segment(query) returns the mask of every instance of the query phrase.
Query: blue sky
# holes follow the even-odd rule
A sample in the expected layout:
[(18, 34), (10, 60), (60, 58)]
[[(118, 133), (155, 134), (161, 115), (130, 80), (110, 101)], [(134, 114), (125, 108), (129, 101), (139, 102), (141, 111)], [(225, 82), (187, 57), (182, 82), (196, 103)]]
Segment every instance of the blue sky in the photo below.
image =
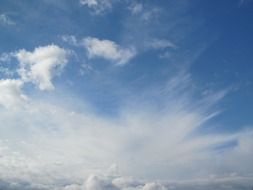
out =
[(253, 103), (252, 99), (253, 91), (252, 77), (253, 45), (253, 2), (249, 0), (214, 0), (210, 1), (192, 0), (151, 1), (123, 0), (48, 0), (34, 1), (2, 0), (0, 4), (0, 177), (0, 189), (23, 189), (88, 190), (113, 189), (117, 190), (190, 189), (249, 189), (253, 180), (253, 168), (251, 162), (253, 147)]

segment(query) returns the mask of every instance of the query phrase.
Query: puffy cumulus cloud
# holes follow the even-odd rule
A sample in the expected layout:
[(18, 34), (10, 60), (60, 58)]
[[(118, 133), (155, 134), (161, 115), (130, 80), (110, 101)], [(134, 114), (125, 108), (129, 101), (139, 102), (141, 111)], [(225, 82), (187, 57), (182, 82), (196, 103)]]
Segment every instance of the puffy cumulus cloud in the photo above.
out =
[(120, 190), (112, 184), (110, 180), (104, 179), (99, 178), (98, 176), (92, 175), (90, 176), (89, 176), (84, 185), (85, 188), (83, 189), (88, 190)]
[(86, 180), (83, 186), (85, 190), (131, 190), (129, 189), (136, 190), (166, 190), (167, 188), (163, 185), (161, 183), (155, 182), (142, 181), (129, 177), (117, 176), (119, 177), (102, 176), (90, 175)]
[(112, 184), (120, 189), (124, 189), (132, 187), (132, 188), (139, 187), (143, 185), (143, 184), (144, 183), (139, 180), (129, 176), (121, 176), (117, 177), (112, 180)]
[(86, 6), (92, 10), (94, 14), (99, 15), (104, 14), (104, 13), (112, 8), (112, 4), (113, 4), (115, 0), (80, 0), (80, 4), (84, 6)]
[[(119, 186), (113, 182), (116, 181), (120, 178), (120, 180), (125, 179), (130, 177), (125, 177), (121, 176), (119, 177), (101, 176), (91, 175), (81, 184), (74, 184), (65, 186), (62, 190), (68, 190), (69, 187), (72, 190), (169, 190), (173, 189), (178, 190), (183, 190), (187, 189), (192, 190), (197, 190), (201, 189), (210, 190), (216, 189), (223, 190), (244, 190), (252, 188), (252, 181), (253, 177), (239, 177), (225, 176), (221, 177), (221, 176), (214, 178), (203, 178), (191, 180), (171, 181), (165, 181), (167, 180), (162, 181), (142, 180), (135, 179), (135, 184), (132, 179), (131, 181), (127, 180), (124, 182), (124, 186)], [(63, 188), (58, 188), (61, 189)]]
[(115, 64), (121, 65), (126, 63), (135, 56), (136, 53), (134, 49), (132, 48), (123, 48), (114, 42), (109, 40), (101, 40), (96, 38), (88, 37), (84, 39), (83, 40), (83, 44), (87, 51), (90, 58), (100, 57), (111, 61), (117, 63)]
[[(117, 180), (117, 177), (102, 176), (91, 175), (85, 180), (81, 183), (75, 184), (76, 183), (65, 185), (60, 183), (52, 185), (47, 185), (32, 183), (25, 181), (15, 180), (17, 179), (9, 180), (0, 180), (0, 188), (6, 190), (169, 190), (173, 189), (178, 190), (183, 190), (187, 189), (192, 190), (197, 190), (201, 189), (210, 190), (216, 189), (223, 190), (244, 190), (251, 189), (252, 185), (252, 177), (222, 177), (210, 179), (181, 180), (180, 182), (176, 181), (165, 181), (161, 182), (143, 181), (138, 183), (134, 185), (130, 183), (126, 183), (124, 187), (117, 187), (111, 183), (112, 181)], [(64, 179), (61, 180), (64, 181)]]
[(53, 77), (60, 74), (67, 62), (68, 51), (55, 45), (47, 45), (49, 46), (38, 47), (34, 49), (35, 50), (31, 52), (23, 49), (18, 51), (15, 56), (17, 56), (16, 57), (20, 63), (19, 73), (21, 77), (21, 79), (25, 82), (31, 82), (35, 84), (39, 87), (40, 90), (50, 90), (54, 89), (52, 82)]
[(238, 177), (240, 176), (235, 177), (228, 175), (226, 176), (219, 176), (207, 178), (202, 178), (191, 180), (185, 180), (174, 182), (166, 182), (166, 187), (168, 187), (168, 189), (174, 189), (183, 190), (187, 189), (194, 190), (200, 189), (211, 190), (215, 189), (224, 190), (232, 190), (230, 189), (237, 190), (242, 190), (251, 189), (253, 185), (252, 184), (253, 175), (249, 176), (244, 176)]
[(63, 35), (62, 38), (63, 41), (66, 42), (71, 45), (79, 47), (83, 47), (86, 49), (88, 56), (90, 59), (95, 58), (102, 58), (108, 60), (117, 64), (120, 65), (124, 64), (128, 62), (135, 56), (137, 52), (134, 48), (125, 48), (112, 41), (108, 40), (102, 40), (97, 38), (91, 37), (87, 37), (80, 40), (78, 40), (75, 36), (71, 35)]
[(11, 79), (4, 79), (0, 80), (0, 105), (1, 105), (7, 108), (16, 108), (23, 104), (24, 101), (28, 99), (27, 98), (22, 92), (21, 89), (23, 85), (23, 82), (19, 80)]
[(82, 184), (74, 184), (68, 185), (63, 188), (65, 190), (166, 190), (167, 188), (162, 183), (156, 182), (142, 181), (135, 179), (131, 177), (116, 176), (96, 175), (91, 175), (87, 177)]

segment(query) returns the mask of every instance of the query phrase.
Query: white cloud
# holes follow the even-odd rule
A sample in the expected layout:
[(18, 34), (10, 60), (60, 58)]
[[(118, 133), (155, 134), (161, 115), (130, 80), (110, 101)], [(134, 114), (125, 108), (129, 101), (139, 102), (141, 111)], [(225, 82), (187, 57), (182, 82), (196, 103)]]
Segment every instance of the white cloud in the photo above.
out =
[(217, 189), (222, 190), (229, 190), (234, 189), (232, 190), (252, 189), (252, 183), (253, 177), (233, 177), (229, 176), (225, 177), (210, 178), (202, 179), (189, 180), (173, 181), (164, 181), (160, 182), (149, 180), (143, 181), (135, 180), (139, 182), (134, 185), (130, 183), (126, 183), (124, 187), (116, 187), (111, 183), (119, 178), (107, 176), (102, 176), (90, 175), (84, 182), (80, 184), (74, 184), (76, 183), (65, 185), (65, 186), (60, 183), (56, 185), (47, 185), (32, 183), (26, 181), (22, 181), (13, 179), (6, 180), (2, 179), (0, 181), (0, 187), (5, 190), (17, 190), (15, 189), (22, 190), (171, 190), (169, 189), (183, 190), (187, 189), (192, 190), (202, 189), (209, 190)]
[(85, 190), (119, 190), (118, 188), (114, 186), (111, 182), (111, 180), (106, 179), (102, 179), (99, 177), (94, 175), (90, 175), (92, 176), (89, 176), (85, 182), (84, 187), (85, 185)]
[(96, 38), (88, 37), (84, 39), (83, 40), (83, 44), (87, 51), (89, 58), (93, 58), (100, 57), (111, 61), (117, 63), (115, 64), (121, 65), (126, 63), (129, 61), (134, 57), (136, 53), (134, 49), (130, 48), (123, 48), (114, 42), (109, 40), (101, 40)]
[(161, 184), (152, 182), (153, 183), (148, 183), (144, 185), (143, 190), (165, 190), (168, 188), (166, 188), (162, 185)]
[[(19, 179), (19, 185), (30, 183), (43, 185), (50, 189), (79, 190), (130, 190), (143, 190), (164, 189), (169, 186), (184, 189), (198, 188), (211, 189), (215, 187), (223, 190), (222, 183), (235, 187), (247, 181), (245, 186), (249, 187), (249, 177), (245, 177), (229, 175), (227, 179), (219, 175), (223, 168), (229, 168), (240, 173), (240, 166), (244, 172), (251, 171), (250, 166), (252, 155), (252, 136), (249, 132), (235, 135), (232, 139), (238, 139), (239, 145), (220, 155), (212, 151), (211, 146), (220, 145), (232, 138), (225, 135), (218, 137), (214, 135), (200, 136), (191, 140), (186, 138), (198, 125), (199, 119), (192, 121), (186, 118), (192, 113), (185, 113), (180, 116), (176, 114), (157, 115), (155, 112), (138, 114), (132, 110), (128, 112), (131, 116), (115, 121), (104, 119), (89, 113), (73, 114), (61, 108), (47, 105), (43, 101), (39, 106), (38, 102), (30, 107), (33, 111), (25, 111), (19, 115), (0, 113), (0, 122), (7, 124), (8, 128), (0, 125), (1, 134), (12, 134), (8, 141), (0, 143), (0, 175), (1, 179), (9, 178), (10, 180)], [(194, 177), (196, 173), (201, 172), (205, 179), (209, 174), (202, 171), (215, 172), (217, 176), (204, 180), (183, 181), (160, 183), (151, 180), (141, 181), (137, 178), (124, 177), (126, 173), (144, 178), (154, 173), (161, 178), (171, 177), (180, 173), (186, 174), (189, 178)], [(118, 162), (121, 169), (119, 176), (112, 176), (105, 172), (111, 162)], [(70, 183), (61, 188), (62, 184), (57, 184), (57, 181), (65, 181)], [(101, 177), (94, 175), (89, 176), (89, 173), (100, 173)], [(25, 133), (20, 133), (18, 129), (22, 129)], [(238, 162), (239, 157), (244, 163)], [(241, 176), (246, 176), (247, 173), (242, 173)], [(19, 124), (16, 126), (17, 120)]]
[(142, 13), (140, 17), (141, 20), (147, 22), (149, 22), (158, 17), (161, 11), (161, 10), (160, 8), (156, 8), (156, 7), (151, 9), (143, 11), (142, 12)]
[(80, 3), (83, 5), (87, 5), (89, 7), (97, 6), (98, 4), (97, 0), (80, 0)]
[(12, 58), (14, 54), (12, 53), (2, 53), (0, 56), (0, 62), (9, 62)]
[(12, 70), (12, 69), (0, 66), (0, 72), (3, 76), (10, 77), (14, 76), (15, 75), (15, 71)]
[(114, 0), (80, 0), (80, 4), (84, 6), (86, 6), (92, 10), (96, 15), (104, 14), (104, 13), (112, 8), (112, 3), (113, 5)]
[[(121, 104), (119, 116), (114, 116), (103, 117), (86, 107), (77, 113), (66, 107), (66, 101), (57, 105), (50, 104), (47, 99), (33, 100), (27, 109), (20, 112), (14, 112), (4, 109), (0, 109), (0, 189), (10, 190), (8, 189), (79, 190), (117, 190), (190, 189), (220, 189), (249, 189), (252, 182), (253, 135), (252, 130), (235, 132), (230, 134), (220, 134), (207, 132), (201, 133), (198, 129), (209, 125), (208, 121), (218, 112), (212, 108), (224, 97), (223, 93), (216, 93), (197, 100), (191, 96), (189, 87), (193, 85), (188, 77), (183, 74), (169, 80), (167, 88), (149, 89), (153, 94), (144, 95), (134, 99), (136, 104), (125, 108)], [(55, 73), (53, 68), (57, 67), (57, 74), (66, 64), (66, 51), (58, 46), (51, 45), (37, 48), (32, 52), (21, 50), (17, 53), (17, 57), (21, 64), (19, 72), (24, 82), (32, 82), (42, 89), (53, 89), (52, 79)], [(78, 43), (75, 38), (70, 38), (71, 43), (85, 46), (90, 58), (100, 57), (119, 64), (127, 63), (135, 54), (126, 56), (126, 49), (111, 41), (92, 38), (87, 38)], [(8, 108), (13, 107), (24, 101), (25, 97), (21, 91), (23, 81), (7, 79), (0, 81), (0, 104)], [(149, 44), (154, 48), (165, 48), (173, 46), (167, 41), (158, 41)], [(150, 100), (156, 98), (162, 98), (159, 109), (154, 108)], [(118, 167), (106, 168), (116, 162), (119, 168), (118, 176), (109, 174)], [(96, 6), (97, 1), (90, 1), (90, 6)], [(57, 101), (61, 101), (61, 96), (56, 96)], [(76, 102), (70, 102), (74, 105), (79, 103), (77, 99)], [(164, 181), (157, 181), (153, 179), (164, 179)], [(226, 148), (218, 149), (226, 144)], [(89, 173), (96, 173), (90, 177)], [(178, 179), (178, 181), (171, 181), (171, 179)]]
[(69, 185), (65, 186), (62, 190), (82, 190), (80, 185), (74, 184)]
[(78, 40), (77, 40), (75, 36), (71, 35), (62, 35), (61, 38), (64, 42), (66, 42), (71, 45), (78, 46), (80, 46), (81, 45)]
[(19, 80), (3, 79), (1, 80), (0, 81), (0, 105), (1, 105), (7, 108), (16, 108), (18, 107), (27, 99), (25, 95), (23, 93), (22, 95), (21, 89), (23, 85), (23, 82)]
[(157, 18), (160, 14), (162, 12), (162, 8), (160, 7), (158, 8), (157, 6), (151, 5), (144, 1), (143, 3), (136, 1), (128, 1), (130, 2), (130, 6), (129, 4), (128, 9), (131, 13), (134, 19), (138, 21), (144, 22), (146, 23), (150, 21), (154, 21), (153, 19)]
[(84, 38), (81, 40), (77, 40), (75, 36), (71, 35), (63, 35), (62, 38), (63, 41), (66, 42), (71, 45), (79, 47), (83, 47), (87, 50), (88, 58), (92, 59), (93, 58), (102, 58), (110, 61), (115, 63), (119, 65), (124, 64), (131, 60), (136, 54), (136, 50), (133, 48), (128, 48), (122, 47), (116, 43), (110, 40), (101, 40), (97, 38), (92, 37), (88, 37)]
[(158, 49), (171, 48), (175, 49), (177, 46), (170, 41), (165, 39), (154, 39), (150, 40), (150, 41), (146, 43), (146, 47), (154, 49)]
[(0, 23), (4, 24), (5, 25), (15, 25), (15, 22), (10, 19), (6, 14), (0, 14)]
[(17, 70), (12, 69), (9, 67), (7, 66), (9, 66), (12, 59), (14, 55), (14, 53), (4, 53), (0, 54), (0, 72), (3, 76), (7, 77), (11, 77), (15, 75), (16, 71)]
[(140, 3), (134, 3), (129, 7), (129, 11), (130, 10), (132, 14), (138, 14), (142, 12), (143, 10), (143, 5)]
[(24, 50), (20, 50), (16, 53), (16, 57), (20, 63), (20, 67), (19, 71), (18, 71), (20, 75), (22, 80), (25, 82), (31, 82), (35, 84), (42, 90), (50, 90), (54, 89), (54, 87), (52, 83), (52, 80), (54, 76), (60, 74), (67, 62), (67, 57), (68, 53), (65, 49), (61, 48), (56, 45), (49, 45), (47, 46), (39, 47), (35, 48), (33, 52), (28, 51), (23, 49)]
[[(20, 112), (13, 112), (0, 109), (0, 123), (4, 123), (0, 128), (0, 175), (0, 179), (14, 183), (17, 179), (19, 185), (26, 184), (32, 184), (30, 189), (81, 190), (107, 190), (146, 190), (170, 188), (185, 189), (227, 189), (223, 184), (236, 188), (245, 183), (245, 187), (249, 187), (253, 169), (252, 163), (253, 149), (253, 130), (236, 132), (232, 134), (198, 133), (198, 129), (206, 125), (216, 111), (211, 108), (224, 97), (217, 92), (201, 100), (192, 99), (190, 89), (191, 81), (188, 75), (180, 74), (170, 80), (168, 86), (159, 90), (155, 89), (151, 96), (164, 96), (162, 102), (165, 108), (155, 109), (153, 105), (149, 106), (142, 102), (149, 99), (142, 96), (127, 108), (122, 108), (120, 117), (114, 118), (102, 117), (88, 108), (79, 113), (75, 112), (70, 108), (66, 108), (66, 100), (61, 104), (55, 105), (48, 103), (47, 99), (30, 100), (28, 107)], [(15, 87), (1, 87), (0, 92), (5, 92), (16, 100), (22, 94), (14, 81), (8, 81), (6, 85)], [(232, 142), (231, 141), (235, 143), (221, 152), (219, 148)], [(56, 96), (58, 103), (62, 97)], [(73, 105), (80, 104), (76, 99)], [(151, 179), (165, 180), (161, 182)], [(178, 181), (172, 181), (168, 179), (178, 179)], [(6, 88), (15, 90), (1, 90)], [(1, 103), (7, 101), (3, 99)]]
[(112, 184), (120, 189), (123, 189), (131, 187), (136, 187), (144, 185), (142, 184), (144, 183), (139, 180), (129, 176), (119, 176), (113, 179), (112, 180)]

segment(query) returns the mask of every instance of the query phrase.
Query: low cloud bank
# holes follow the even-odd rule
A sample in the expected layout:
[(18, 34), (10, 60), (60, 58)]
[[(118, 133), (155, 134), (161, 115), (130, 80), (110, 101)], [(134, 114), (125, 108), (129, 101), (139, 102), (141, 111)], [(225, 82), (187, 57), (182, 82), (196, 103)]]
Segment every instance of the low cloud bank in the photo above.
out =
[(131, 177), (113, 176), (108, 176), (90, 175), (89, 177), (77, 183), (64, 183), (59, 181), (54, 184), (35, 184), (28, 182), (21, 181), (15, 180), (0, 180), (0, 189), (9, 190), (169, 190), (173, 189), (180, 190), (197, 190), (201, 189), (210, 190), (216, 189), (223, 190), (231, 190), (229, 189), (238, 190), (244, 190), (251, 189), (252, 185), (253, 176), (249, 177), (230, 176), (224, 177), (204, 179), (199, 179), (184, 181), (147, 181), (135, 179)]

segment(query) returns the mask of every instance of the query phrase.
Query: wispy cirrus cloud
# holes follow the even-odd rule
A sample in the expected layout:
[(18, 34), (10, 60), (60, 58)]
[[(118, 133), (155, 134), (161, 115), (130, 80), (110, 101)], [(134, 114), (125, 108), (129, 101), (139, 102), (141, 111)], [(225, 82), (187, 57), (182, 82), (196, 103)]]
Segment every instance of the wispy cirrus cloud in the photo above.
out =
[[(75, 36), (71, 35), (63, 35), (61, 37), (64, 42), (66, 42), (71, 45), (79, 47), (83, 47), (86, 49), (87, 53), (89, 59), (98, 58), (102, 58), (110, 61), (116, 63), (114, 64), (122, 65), (127, 63), (128, 62), (137, 55), (138, 51), (138, 47), (133, 46), (129, 48), (123, 47), (113, 41), (104, 39), (100, 39), (93, 37), (86, 37), (80, 40), (78, 40)], [(142, 42), (141, 46), (143, 46), (143, 47), (142, 51), (155, 50), (162, 50), (170, 48), (171, 49), (175, 49), (179, 48), (173, 43), (170, 40), (166, 39), (150, 38), (146, 40), (144, 41), (146, 42)]]
[(246, 5), (252, 1), (253, 0), (239, 0), (239, 4), (238, 2), (239, 6), (241, 6)]
[(141, 13), (143, 10), (143, 4), (134, 2), (134, 3), (129, 6), (129, 11), (130, 9), (131, 13), (136, 15), (137, 14)]
[(6, 25), (15, 25), (15, 22), (5, 14), (0, 14), (0, 23)]
[[(252, 131), (223, 134), (212, 133), (202, 134), (197, 131), (204, 127), (218, 113), (214, 106), (224, 98), (224, 93), (218, 93), (210, 94), (199, 101), (193, 99), (190, 86), (192, 82), (189, 75), (182, 73), (177, 74), (168, 81), (167, 86), (160, 89), (154, 89), (151, 94), (146, 94), (139, 97), (143, 100), (130, 100), (127, 107), (122, 107), (120, 116), (116, 118), (104, 118), (87, 108), (81, 112), (76, 112), (66, 107), (63, 103), (53, 104), (42, 98), (30, 99), (29, 103), (22, 112), (13, 111), (7, 107), (0, 110), (0, 122), (8, 124), (0, 126), (1, 136), (12, 134), (6, 141), (1, 141), (0, 147), (1, 161), (0, 173), (1, 179), (12, 182), (19, 178), (19, 185), (30, 183), (32, 187), (40, 189), (85, 189), (89, 190), (106, 189), (123, 190), (129, 188), (140, 190), (159, 189), (169, 189), (173, 187), (177, 189), (203, 187), (218, 187), (225, 189), (222, 184), (229, 184), (236, 188), (236, 184), (240, 184), (244, 181), (251, 180), (249, 164), (251, 160), (253, 147), (251, 141)], [(144, 102), (150, 96), (159, 95), (164, 106), (157, 108)], [(13, 99), (18, 100), (17, 92), (23, 94), (19, 87), (18, 90), (8, 90), (0, 92), (1, 96), (11, 93)], [(108, 170), (108, 166), (115, 164), (120, 168), (116, 171)], [(226, 146), (231, 142), (237, 142), (220, 151), (219, 147)], [(160, 182), (152, 180), (157, 178), (165, 180)], [(168, 179), (181, 179), (177, 183)], [(238, 157), (245, 162), (237, 163)], [(224, 181), (217, 180), (225, 175)], [(217, 177), (209, 178), (214, 173)], [(145, 181), (137, 180), (144, 177)], [(19, 121), (18, 129), (15, 123)], [(24, 133), (19, 133), (20, 127)], [(249, 188), (249, 182), (244, 186)], [(57, 103), (61, 98), (57, 96)], [(182, 179), (193, 180), (187, 182)], [(66, 183), (60, 183), (63, 179)], [(132, 178), (123, 176), (134, 176)]]
[(86, 6), (91, 9), (92, 12), (97, 15), (101, 15), (103, 14), (112, 8), (113, 4), (116, 1), (114, 0), (81, 0), (79, 1), (81, 5)]
[(175, 44), (170, 41), (166, 39), (150, 39), (150, 41), (146, 42), (145, 46), (148, 48), (155, 49), (161, 49), (170, 48), (175, 49), (178, 47)]

